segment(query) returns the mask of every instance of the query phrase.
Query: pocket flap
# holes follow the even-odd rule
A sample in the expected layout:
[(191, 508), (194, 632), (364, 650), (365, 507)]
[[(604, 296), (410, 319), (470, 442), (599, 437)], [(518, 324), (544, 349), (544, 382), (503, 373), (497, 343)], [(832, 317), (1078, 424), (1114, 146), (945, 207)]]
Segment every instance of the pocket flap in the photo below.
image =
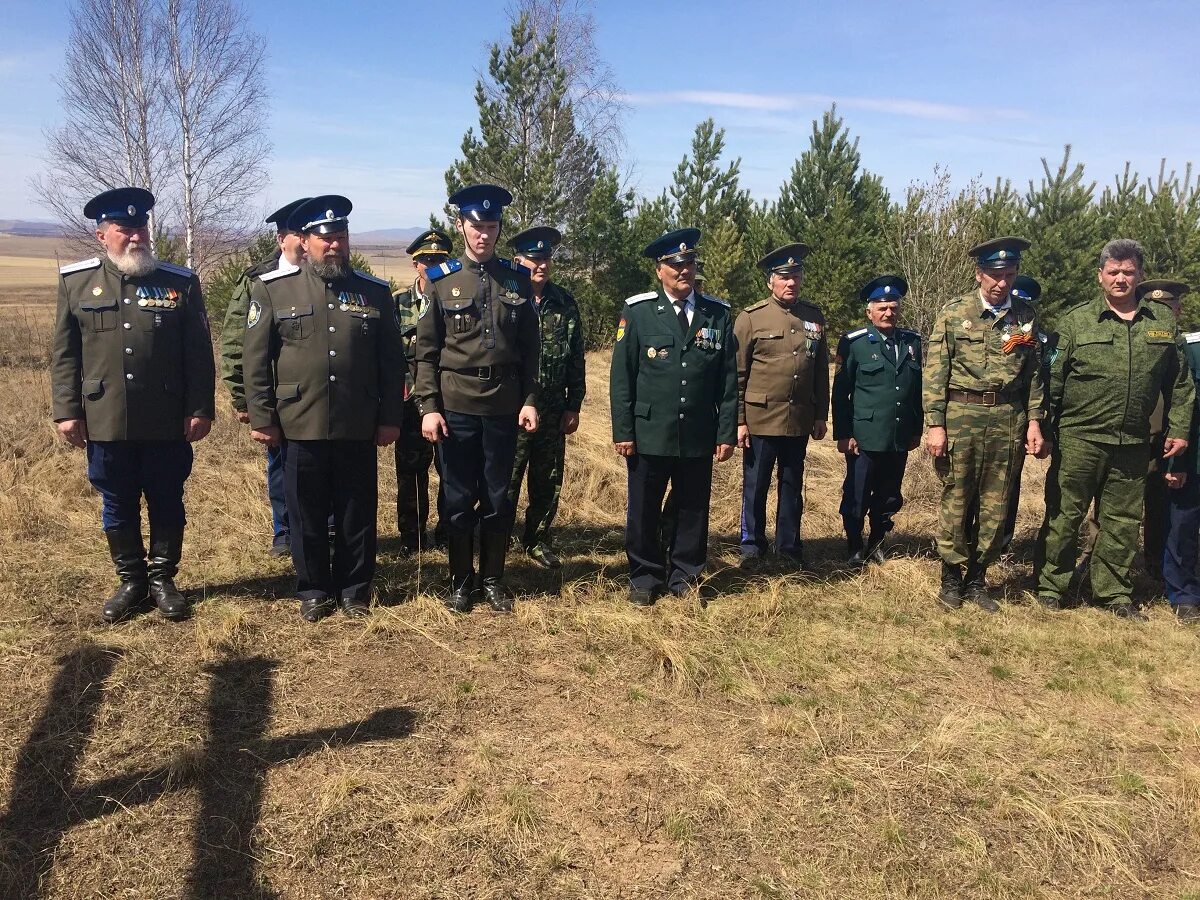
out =
[(360, 309), (353, 309), (348, 311), (349, 315), (356, 318), (365, 319), (378, 319), (380, 315), (379, 310), (374, 308), (364, 308)]
[(633, 412), (636, 417), (649, 418), (651, 406), (648, 402), (641, 401), (635, 401), (633, 404)]
[(754, 338), (756, 340), (773, 340), (780, 339), (784, 336), (782, 332), (764, 332), (755, 333)]
[(439, 298), (439, 302), (444, 312), (459, 312), (470, 307), (474, 304), (474, 296), (462, 296), (460, 297)]
[(675, 345), (675, 336), (668, 334), (660, 334), (658, 335), (649, 335), (643, 336), (644, 344), (648, 347), (661, 348)]
[(275, 392), (277, 401), (287, 401), (299, 399), (300, 395), (300, 385), (297, 383), (279, 383)]
[(79, 305), (81, 310), (90, 312), (105, 311), (110, 311), (117, 308), (117, 303), (115, 299), (97, 299), (81, 300)]
[(517, 307), (523, 305), (527, 302), (527, 298), (521, 297), (512, 298), (506, 297), (501, 297), (501, 301), (508, 306)]
[(1113, 334), (1108, 334), (1095, 333), (1080, 335), (1076, 340), (1076, 346), (1096, 345), (1109, 344), (1113, 344)]
[(873, 419), (873, 410), (861, 411), (855, 410), (853, 417), (855, 421), (869, 421)]
[(871, 363), (873, 364), (860, 366), (859, 369), (860, 373), (866, 375), (871, 375), (879, 373), (883, 368), (883, 363)]
[(768, 399), (766, 392), (754, 391), (746, 391), (744, 397), (745, 403), (760, 404), (766, 404)]
[(313, 305), (302, 305), (285, 309), (279, 309), (275, 310), (275, 316), (276, 320), (287, 320), (299, 318), (305, 316), (311, 316), (313, 313)]
[(99, 399), (104, 394), (104, 382), (100, 379), (91, 379), (82, 381), (82, 393), (85, 398), (93, 401)]

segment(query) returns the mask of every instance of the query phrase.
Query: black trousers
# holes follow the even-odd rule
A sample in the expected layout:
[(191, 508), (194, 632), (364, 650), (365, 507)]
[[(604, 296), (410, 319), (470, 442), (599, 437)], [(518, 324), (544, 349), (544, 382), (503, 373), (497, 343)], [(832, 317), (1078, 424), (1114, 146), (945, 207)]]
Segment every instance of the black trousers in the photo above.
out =
[(803, 508), (803, 481), (805, 460), (809, 438), (805, 436), (764, 436), (750, 435), (750, 447), (743, 451), (743, 487), (741, 521), (741, 551), (747, 555), (760, 555), (766, 551), (766, 502), (772, 477), (777, 476), (777, 506), (775, 536), (775, 551), (781, 554), (794, 554), (801, 550), (800, 531)]
[[(627, 458), (628, 488), (628, 504), (626, 534), (626, 549), (630, 567), (630, 583), (633, 588), (653, 591), (666, 587), (672, 590), (683, 590), (697, 580), (706, 563), (710, 499), (713, 461), (710, 456), (685, 458), (639, 454)], [(660, 529), (664, 498), (669, 484), (672, 492), (674, 519), (672, 533), (665, 535), (669, 560), (664, 552)]]
[[(473, 531), (477, 523), (483, 532), (511, 532), (515, 515), (515, 504), (508, 496), (516, 449), (518, 426), (517, 415), (479, 416), (447, 411), (443, 414), (450, 433), (437, 444), (444, 498), (444, 514), (449, 527), (461, 532)], [(443, 513), (439, 508), (439, 523)]]
[[(285, 490), (290, 523), (292, 556), (297, 578), (297, 595), (301, 600), (325, 597), (369, 599), (375, 567), (377, 547), (377, 448), (373, 441), (289, 440), (284, 466)], [(329, 531), (331, 521), (335, 531), (331, 558)]]
[(904, 451), (861, 451), (857, 455), (850, 453), (845, 454), (847, 470), (844, 482), (840, 512), (852, 552), (862, 549), (862, 532), (865, 519), (869, 517), (871, 535), (878, 536), (893, 529), (893, 516), (901, 509), (903, 502), (901, 490), (908, 454)]

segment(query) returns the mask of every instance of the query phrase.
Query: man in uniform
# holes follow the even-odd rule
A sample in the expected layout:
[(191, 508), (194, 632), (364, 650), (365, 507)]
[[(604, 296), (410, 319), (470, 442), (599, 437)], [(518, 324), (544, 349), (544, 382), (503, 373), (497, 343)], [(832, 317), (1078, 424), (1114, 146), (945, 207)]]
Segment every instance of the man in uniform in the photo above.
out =
[[(310, 198), (305, 197), (287, 204), (271, 214), (265, 221), (276, 226), (277, 249), (270, 257), (246, 269), (239, 280), (230, 299), (222, 329), (220, 342), (221, 378), (228, 387), (238, 422), (249, 425), (250, 420), (245, 397), (242, 366), (243, 346), (252, 285), (257, 276), (276, 269), (281, 265), (298, 266), (303, 257), (302, 236), (288, 227), (289, 214)], [(282, 441), (278, 447), (267, 447), (266, 475), (269, 501), (272, 509), (273, 537), (270, 554), (277, 557), (290, 556), (290, 542), (283, 474), (283, 459), (287, 445)]]
[[(1197, 575), (1197, 560), (1200, 549), (1200, 470), (1197, 443), (1200, 432), (1200, 416), (1193, 414), (1186, 453), (1166, 461), (1163, 477), (1167, 491), (1164, 551), (1162, 558), (1162, 573), (1168, 599), (1178, 618), (1186, 622), (1200, 621), (1200, 579)], [(1165, 303), (1180, 316), (1182, 297), (1191, 291), (1187, 283), (1171, 280), (1148, 280), (1140, 285), (1141, 297)], [(1200, 330), (1182, 334), (1184, 358), (1194, 386), (1200, 385)]]
[(537, 397), (538, 327), (528, 269), (495, 255), (503, 208), (512, 202), (512, 194), (499, 186), (483, 184), (463, 188), (448, 199), (458, 210), (456, 226), (464, 238), (465, 259), (451, 259), (428, 272), (428, 300), (418, 321), (416, 396), (423, 412), (422, 431), (427, 441), (438, 444), (447, 519), (447, 548), (452, 590), (446, 604), (457, 613), (471, 610), (474, 588), (474, 532), (478, 524), (480, 533), (479, 569), (483, 597), (495, 612), (510, 612), (514, 606), (503, 585), (505, 557), (516, 511), (508, 493), (519, 428), (531, 433), (538, 428)]
[(394, 295), (401, 336), (408, 367), (405, 378), (404, 426), (395, 448), (395, 461), (397, 484), (397, 524), (402, 549), (407, 552), (415, 552), (426, 548), (426, 531), (429, 509), (428, 491), (429, 469), (433, 459), (433, 448), (421, 433), (421, 415), (414, 393), (416, 374), (416, 341), (417, 323), (423, 304), (427, 303), (427, 271), (447, 261), (452, 245), (451, 239), (440, 231), (432, 229), (424, 232), (411, 242), (406, 251), (411, 258), (417, 276), (411, 287)]
[(805, 570), (800, 532), (803, 503), (803, 473), (809, 437), (820, 440), (826, 436), (830, 391), (828, 370), (829, 358), (824, 316), (820, 309), (799, 297), (808, 246), (796, 242), (776, 249), (758, 262), (767, 275), (771, 297), (744, 309), (735, 321), (738, 398), (738, 446), (743, 449), (743, 484), (741, 518), (741, 557), (746, 566), (766, 552), (766, 500), (772, 476), (778, 470), (775, 552), (795, 563), (800, 570)]
[[(614, 448), (626, 460), (628, 473), (626, 548), (630, 566), (630, 602), (640, 606), (651, 606), (664, 588), (680, 597), (696, 583), (706, 561), (713, 456), (720, 462), (732, 457), (737, 431), (737, 373), (733, 332), (728, 304), (694, 290), (697, 229), (689, 228), (665, 234), (647, 246), (642, 255), (654, 260), (661, 288), (627, 299), (618, 327), (611, 368), (610, 395)], [(669, 553), (665, 555), (658, 531), (668, 482), (674, 498), (674, 533), (668, 536)]]
[[(74, 447), (86, 448), (89, 480), (102, 497), (102, 524), (121, 585), (103, 606), (103, 620), (114, 623), (143, 608), (149, 598), (168, 620), (184, 619), (188, 604), (173, 582), (181, 558), (185, 519), (183, 490), (194, 459), (191, 444), (207, 436), (214, 416), (215, 373), (207, 319), (198, 278), (191, 270), (157, 260), (149, 247), (148, 212), (156, 202), (149, 191), (133, 187), (109, 190), (88, 201), (83, 215), (96, 221), (96, 234), (105, 255), (62, 267), (51, 363), (53, 414), (60, 436)], [(148, 509), (150, 540), (148, 561), (141, 534), (140, 503), (144, 493)]]
[(1137, 620), (1145, 618), (1133, 603), (1130, 570), (1136, 549), (1147, 472), (1151, 461), (1151, 415), (1164, 394), (1168, 413), (1162, 458), (1168, 460), (1186, 452), (1196, 393), (1177, 341), (1178, 330), (1172, 308), (1148, 297), (1138, 299), (1137, 288), (1142, 279), (1143, 250), (1135, 240), (1111, 240), (1101, 251), (1098, 278), (1102, 293), (1097, 299), (1071, 308), (1059, 320), (1057, 349), (1050, 366), (1049, 403), (1056, 441), (1046, 484), (1046, 515), (1039, 538), (1037, 563), (1038, 598), (1045, 607), (1057, 610), (1075, 569), (1080, 524), (1092, 500), (1098, 501), (1099, 534), (1090, 568), (1093, 597), (1120, 617)]
[[(901, 490), (908, 453), (920, 443), (922, 419), (921, 394), (922, 339), (918, 333), (897, 327), (903, 297), (907, 294), (907, 283), (902, 277), (887, 275), (872, 280), (860, 292), (860, 301), (865, 302), (868, 325), (842, 336), (837, 349), (832, 392), (833, 434), (839, 451), (845, 455), (847, 469), (840, 511), (847, 536), (849, 559), (852, 564), (883, 560), (882, 544), (904, 502)], [(870, 536), (864, 547), (863, 528), (866, 517), (870, 518)]]
[(509, 495), (515, 507), (528, 468), (529, 502), (526, 511), (522, 544), (531, 559), (544, 568), (557, 570), (562, 562), (553, 548), (550, 529), (557, 511), (564, 473), (566, 436), (575, 433), (579, 426), (579, 414), (585, 394), (584, 342), (581, 316), (572, 294), (550, 280), (552, 254), (561, 240), (561, 234), (553, 227), (539, 226), (524, 230), (509, 241), (516, 262), (530, 270), (533, 298), (540, 322), (540, 349), (538, 406), (539, 427), (536, 433), (519, 435)]
[(1045, 414), (1035, 309), (1011, 293), (1022, 253), (1030, 244), (1022, 238), (1000, 237), (979, 244), (968, 251), (975, 260), (978, 289), (949, 302), (939, 313), (929, 338), (923, 390), (928, 449), (943, 487), (940, 507), (938, 550), (943, 562), (939, 600), (943, 606), (957, 610), (968, 599), (990, 613), (999, 607), (986, 591), (986, 569), (1000, 554), (1006, 513), (1020, 454), (1043, 452), (1041, 421)]
[[(339, 602), (347, 616), (368, 615), (377, 546), (377, 446), (387, 446), (399, 438), (402, 419), (405, 363), (395, 310), (386, 282), (351, 268), (348, 217), (353, 205), (344, 196), (326, 195), (312, 198), (292, 211), (288, 228), (301, 232), (305, 259), (299, 266), (286, 265), (260, 275), (252, 288), (244, 344), (244, 375), (253, 439), (272, 447), (287, 441), (284, 477), (301, 616), (312, 623), (331, 613)], [(332, 549), (328, 525), (332, 517)]]

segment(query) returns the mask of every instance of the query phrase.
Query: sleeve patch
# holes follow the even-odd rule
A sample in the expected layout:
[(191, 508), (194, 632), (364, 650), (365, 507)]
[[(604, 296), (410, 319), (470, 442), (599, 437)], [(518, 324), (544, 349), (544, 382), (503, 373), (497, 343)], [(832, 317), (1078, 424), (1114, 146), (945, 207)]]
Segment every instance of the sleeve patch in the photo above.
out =
[(626, 329), (627, 322), (625, 318), (622, 316), (619, 321), (616, 334), (616, 341), (619, 342), (624, 338)]
[(262, 311), (261, 306), (256, 300), (252, 300), (249, 305), (247, 319), (246, 327), (251, 328), (255, 327), (261, 319), (261, 315)]

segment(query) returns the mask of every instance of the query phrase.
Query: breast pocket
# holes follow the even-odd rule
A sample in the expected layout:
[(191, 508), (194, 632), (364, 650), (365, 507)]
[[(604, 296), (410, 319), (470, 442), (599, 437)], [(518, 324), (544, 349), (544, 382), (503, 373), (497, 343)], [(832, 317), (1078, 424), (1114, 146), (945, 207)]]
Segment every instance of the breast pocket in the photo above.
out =
[(505, 297), (501, 299), (500, 312), (500, 326), (510, 333), (515, 333), (518, 328), (522, 309), (527, 303), (526, 298), (511, 298)]
[(87, 329), (94, 332), (99, 332), (111, 330), (117, 327), (117, 304), (115, 300), (89, 300), (80, 302), (80, 322)]
[(380, 312), (373, 308), (368, 309), (354, 310), (348, 313), (353, 323), (358, 326), (359, 332), (364, 335), (373, 335), (378, 331)]
[(299, 341), (309, 339), (313, 334), (315, 329), (314, 320), (314, 313), (312, 304), (275, 310), (275, 318), (281, 337), (290, 341)]
[(139, 319), (142, 332), (176, 328), (179, 314), (178, 308), (168, 309), (160, 309), (145, 307), (139, 307)]
[(1111, 369), (1114, 362), (1114, 340), (1112, 334), (1084, 334), (1077, 339), (1073, 356), (1073, 366), (1076, 377), (1085, 380), (1103, 378)]
[(441, 308), (447, 335), (463, 336), (478, 330), (480, 321), (480, 312), (473, 298), (463, 298), (459, 297), (440, 301)]
[(643, 336), (643, 347), (642, 351), (644, 363), (652, 367), (670, 365), (676, 343), (674, 336), (668, 334), (652, 335)]
[(783, 331), (763, 331), (753, 335), (755, 354), (765, 357), (775, 357), (783, 354), (787, 349)]

